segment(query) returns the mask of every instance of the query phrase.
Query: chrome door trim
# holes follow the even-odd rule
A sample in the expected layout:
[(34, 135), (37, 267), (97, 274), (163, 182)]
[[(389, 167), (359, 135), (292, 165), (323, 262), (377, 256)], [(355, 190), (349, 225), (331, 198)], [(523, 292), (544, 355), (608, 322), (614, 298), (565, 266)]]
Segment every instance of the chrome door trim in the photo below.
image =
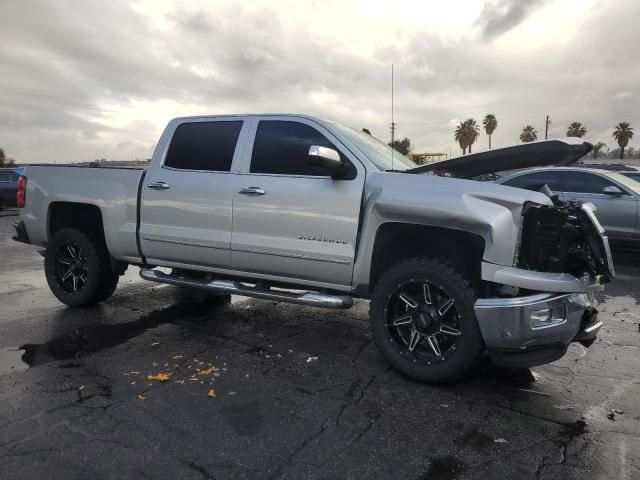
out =
[(195, 242), (191, 242), (180, 240), (172, 240), (147, 236), (146, 235), (142, 237), (145, 240), (155, 242), (172, 244), (188, 246), (192, 246), (224, 250), (228, 250), (228, 245), (217, 245), (207, 244)]
[(327, 258), (322, 258), (308, 255), (274, 252), (274, 251), (258, 249), (253, 249), (231, 248), (231, 252), (249, 253), (254, 254), (275, 256), (289, 258), (299, 259), (323, 262), (339, 264), (344, 265), (348, 265), (352, 263), (350, 260), (342, 260)]

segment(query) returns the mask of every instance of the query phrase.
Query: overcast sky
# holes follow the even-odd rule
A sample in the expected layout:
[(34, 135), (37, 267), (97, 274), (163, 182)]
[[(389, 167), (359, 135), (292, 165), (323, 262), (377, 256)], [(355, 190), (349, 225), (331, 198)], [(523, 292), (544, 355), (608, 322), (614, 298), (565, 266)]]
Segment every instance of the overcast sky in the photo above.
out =
[[(590, 141), (602, 141), (615, 149), (610, 130), (621, 120), (640, 128), (640, 0), (418, 0), (414, 1), (276, 0), (246, 2), (145, 0), (130, 2), (115, 0), (0, 0), (0, 147), (19, 162), (83, 161), (103, 157), (116, 160), (148, 158), (167, 120), (178, 115), (270, 112), (309, 113), (371, 130), (376, 136), (388, 140), (390, 116), (390, 65), (396, 65), (396, 108), (397, 136), (409, 136), (416, 151), (460, 152), (451, 135), (456, 122), (494, 112), (499, 123), (493, 142), (494, 146), (514, 145), (524, 124), (532, 124), (543, 136), (545, 115), (551, 115), (551, 136), (562, 136), (570, 120), (585, 123)], [(476, 151), (488, 147), (484, 133), (476, 145)], [(631, 145), (640, 146), (640, 130)]]

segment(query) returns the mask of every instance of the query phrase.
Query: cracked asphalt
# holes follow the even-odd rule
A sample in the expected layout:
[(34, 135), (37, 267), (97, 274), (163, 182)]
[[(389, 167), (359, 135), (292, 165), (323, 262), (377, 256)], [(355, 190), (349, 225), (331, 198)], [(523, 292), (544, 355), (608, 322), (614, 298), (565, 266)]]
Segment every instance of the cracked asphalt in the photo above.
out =
[[(37, 248), (11, 241), (13, 214), (0, 211), (0, 477), (4, 479), (116, 478), (183, 479), (287, 478), (528, 479), (640, 478), (640, 255), (615, 253), (618, 277), (601, 296), (600, 317), (606, 322), (598, 341), (589, 349), (573, 344), (565, 358), (550, 365), (527, 370), (507, 371), (484, 365), (474, 376), (451, 386), (437, 387), (409, 381), (387, 367), (375, 349), (368, 330), (366, 302), (358, 302), (352, 310), (332, 311), (240, 298), (221, 306), (205, 295), (139, 281), (136, 268), (130, 268), (113, 297), (99, 307), (74, 311), (58, 303), (47, 289)], [(147, 376), (163, 372), (172, 374), (167, 382), (149, 381)]]

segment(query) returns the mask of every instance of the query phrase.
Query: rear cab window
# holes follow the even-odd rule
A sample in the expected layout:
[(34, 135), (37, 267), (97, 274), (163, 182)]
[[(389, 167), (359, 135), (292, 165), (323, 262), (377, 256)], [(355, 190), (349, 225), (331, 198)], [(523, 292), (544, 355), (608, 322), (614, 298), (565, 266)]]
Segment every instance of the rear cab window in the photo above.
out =
[(183, 123), (176, 128), (170, 143), (163, 165), (171, 169), (222, 172), (230, 171), (237, 143), (243, 123), (242, 119), (230, 121), (210, 121)]

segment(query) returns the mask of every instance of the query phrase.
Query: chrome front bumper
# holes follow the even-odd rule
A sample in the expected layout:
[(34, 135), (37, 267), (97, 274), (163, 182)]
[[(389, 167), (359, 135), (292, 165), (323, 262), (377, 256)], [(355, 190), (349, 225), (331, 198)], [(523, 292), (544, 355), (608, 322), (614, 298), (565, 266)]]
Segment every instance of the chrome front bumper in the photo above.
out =
[(593, 342), (603, 323), (597, 321), (596, 301), (591, 293), (575, 293), (567, 294), (547, 293), (521, 297), (478, 299), (475, 304), (475, 313), (485, 343), (489, 350), (494, 349), (517, 351), (524, 351), (551, 345), (567, 347), (572, 341)]

